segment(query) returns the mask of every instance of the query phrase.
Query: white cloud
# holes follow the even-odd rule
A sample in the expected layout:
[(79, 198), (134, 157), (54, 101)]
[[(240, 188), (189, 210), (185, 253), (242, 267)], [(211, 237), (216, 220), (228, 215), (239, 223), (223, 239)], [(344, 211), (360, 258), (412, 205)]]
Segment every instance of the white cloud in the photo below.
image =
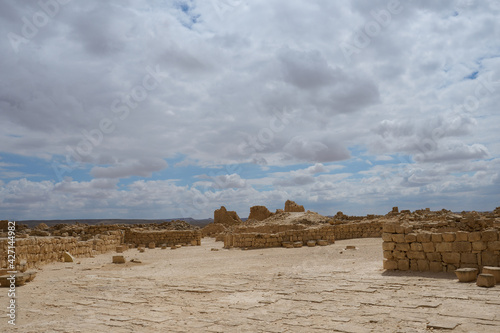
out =
[(151, 176), (153, 172), (162, 170), (168, 167), (168, 163), (161, 159), (152, 159), (148, 158), (148, 159), (134, 161), (132, 162), (128, 161), (124, 163), (120, 163), (116, 165), (109, 167), (93, 167), (90, 174), (96, 178), (126, 178), (132, 176), (152, 177)]
[[(466, 193), (474, 204), (485, 205), (484, 193), (499, 195), (491, 184), (498, 180), (500, 146), (498, 138), (500, 75), (498, 4), (494, 1), (475, 1), (465, 7), (461, 1), (423, 1), (401, 2), (401, 9), (347, 61), (339, 45), (375, 22), (373, 13), (388, 9), (386, 0), (345, 3), (329, 1), (189, 1), (187, 10), (181, 10), (178, 2), (86, 2), (70, 2), (33, 35), (14, 46), (8, 38), (0, 39), (2, 81), (0, 85), (1, 181), (2, 203), (10, 214), (35, 211), (54, 217), (63, 211), (96, 216), (109, 209), (110, 213), (128, 217), (130, 206), (139, 214), (175, 215), (180, 208), (201, 217), (219, 204), (234, 202), (237, 210), (258, 203), (280, 206), (288, 198), (309, 202), (319, 209), (342, 203), (348, 209), (375, 210), (394, 201), (454, 203), (450, 198)], [(37, 2), (6, 1), (0, 4), (0, 35), (23, 34), (23, 16), (29, 20), (40, 8)], [(168, 159), (175, 159), (173, 170), (182, 174), (181, 187), (172, 179), (150, 179), (168, 167)], [(262, 165), (258, 176), (236, 172), (229, 167), (246, 163)], [(52, 161), (69, 166), (63, 176), (74, 177), (71, 181), (59, 179), (51, 170)], [(191, 181), (201, 168), (220, 168), (216, 176)], [(122, 179), (133, 176), (150, 178), (130, 184)], [(28, 162), (8, 159), (10, 154), (33, 159)], [(353, 163), (368, 155), (373, 165)], [(344, 174), (338, 173), (343, 162)]]

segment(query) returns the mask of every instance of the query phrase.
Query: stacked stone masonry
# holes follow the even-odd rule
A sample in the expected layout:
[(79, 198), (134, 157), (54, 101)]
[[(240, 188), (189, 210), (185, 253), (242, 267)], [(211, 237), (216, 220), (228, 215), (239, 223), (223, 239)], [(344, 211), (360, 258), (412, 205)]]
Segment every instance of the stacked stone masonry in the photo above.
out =
[(486, 230), (471, 232), (456, 230), (450, 232), (450, 228), (434, 229), (434, 231), (419, 229), (415, 230), (413, 226), (392, 223), (384, 225), (382, 237), (383, 241), (384, 269), (391, 270), (402, 270), (444, 272), (453, 272), (459, 268), (481, 268), (485, 266), (498, 266), (500, 262), (500, 231), (494, 227)]
[(202, 232), (199, 230), (187, 230), (183, 231), (171, 230), (150, 230), (130, 229), (125, 231), (125, 243), (135, 245), (155, 243), (156, 247), (166, 243), (167, 246), (182, 245), (201, 245)]
[[(75, 257), (87, 257), (116, 250), (117, 246), (125, 243), (134, 245), (155, 243), (156, 247), (163, 244), (174, 245), (201, 245), (201, 230), (155, 230), (130, 228), (119, 225), (93, 225), (74, 228), (79, 236), (46, 236), (42, 237), (36, 236), (16, 237), (15, 247), (16, 257), (15, 265), (17, 270), (21, 269), (21, 264), (25, 264), (23, 268), (37, 268), (47, 263), (63, 261), (64, 251)], [(0, 238), (0, 268), (8, 267), (8, 238)]]
[(309, 240), (324, 240), (334, 244), (335, 238), (333, 226), (328, 225), (323, 227), (298, 229), (288, 228), (290, 226), (276, 226), (276, 228), (282, 227), (289, 230), (272, 233), (249, 232), (229, 234), (224, 237), (224, 247), (227, 248), (235, 247), (242, 248), (262, 248), (279, 247), (283, 246), (283, 242), (303, 242), (304, 246)]
[(338, 240), (350, 239), (359, 238), (377, 238), (381, 237), (382, 233), (382, 227), (383, 223), (378, 221), (374, 221), (370, 222), (360, 222), (354, 223), (338, 224), (334, 225), (334, 229), (335, 237)]
[[(20, 269), (21, 263), (26, 261), (26, 268), (37, 268), (42, 265), (52, 262), (62, 261), (64, 252), (68, 252), (75, 257), (86, 257), (114, 250), (118, 244), (123, 243), (124, 235), (122, 231), (117, 230), (115, 231), (110, 231), (106, 234), (97, 235), (93, 238), (85, 241), (80, 240), (75, 237), (40, 237), (18, 238), (15, 243), (16, 261), (16, 269)], [(8, 239), (0, 239), (0, 253), (7, 253), (8, 243)], [(3, 254), (0, 260), (0, 267), (7, 267), (7, 256)]]

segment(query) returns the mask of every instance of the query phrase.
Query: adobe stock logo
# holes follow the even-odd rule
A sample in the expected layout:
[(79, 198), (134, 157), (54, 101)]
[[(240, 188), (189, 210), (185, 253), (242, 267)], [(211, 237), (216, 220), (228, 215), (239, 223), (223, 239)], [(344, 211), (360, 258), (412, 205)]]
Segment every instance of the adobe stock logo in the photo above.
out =
[(23, 24), (20, 31), (21, 35), (11, 32), (7, 34), (11, 46), (16, 54), (19, 53), (19, 47), (23, 44), (27, 44), (38, 35), (40, 29), (46, 26), (60, 11), (62, 6), (67, 4), (73, 0), (49, 0), (45, 1), (41, 0), (37, 2), (40, 10), (36, 11), (29, 19), (24, 15), (21, 19)]
[(379, 36), (383, 29), (387, 28), (392, 22), (393, 16), (400, 14), (404, 9), (399, 0), (392, 0), (387, 3), (386, 8), (378, 11), (373, 10), (369, 12), (373, 19), (365, 23), (362, 29), (352, 34), (349, 41), (343, 41), (339, 46), (348, 64), (350, 64), (352, 60), (352, 55), (361, 53), (361, 50), (369, 46), (373, 38)]

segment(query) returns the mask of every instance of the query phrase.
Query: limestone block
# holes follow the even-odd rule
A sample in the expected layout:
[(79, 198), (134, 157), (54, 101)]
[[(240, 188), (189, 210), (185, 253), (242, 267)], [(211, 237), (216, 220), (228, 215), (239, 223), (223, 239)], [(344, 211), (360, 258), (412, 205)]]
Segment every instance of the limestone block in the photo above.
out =
[(471, 252), (472, 246), (470, 242), (464, 241), (456, 241), (452, 243), (452, 251), (457, 252), (461, 252), (459, 253), (466, 252)]
[(326, 240), (318, 240), (317, 243), (318, 245), (323, 246), (324, 246), (328, 245), (328, 241)]
[(418, 260), (418, 270), (421, 271), (429, 271), (429, 261), (425, 260)]
[(478, 264), (478, 255), (474, 253), (461, 253), (461, 263), (466, 264)]
[(398, 270), (405, 271), (409, 270), (410, 266), (410, 261), (407, 259), (401, 259), (403, 260), (398, 260)]
[(396, 225), (395, 227), (396, 231), (394, 231), (398, 234), (404, 234), (405, 232), (405, 227), (401, 225)]
[(384, 223), (382, 228), (383, 232), (388, 233), (395, 233), (396, 231), (396, 224), (392, 223)]
[(485, 274), (490, 274), (494, 276), (495, 278), (496, 283), (500, 283), (500, 267), (483, 266), (482, 273)]
[(468, 234), (468, 241), (471, 242), (475, 242), (481, 240), (481, 232), (472, 232)]
[(477, 283), (476, 281), (477, 286), (482, 287), (488, 287), (486, 288), (494, 287), (496, 282), (495, 279), (494, 275), (490, 274), (479, 274), (477, 278)]
[(500, 241), (489, 241), (487, 247), (489, 251), (499, 251), (500, 249)]
[(408, 234), (406, 234), (405, 237), (405, 242), (409, 243), (414, 242), (416, 242), (417, 238), (417, 235), (412, 233)]
[[(411, 251), (415, 251), (419, 252), (423, 251), (423, 247), (421, 243), (413, 242), (415, 243), (411, 243), (410, 246)], [(432, 244), (434, 243), (429, 243)]]
[(406, 252), (398, 251), (393, 251), (392, 254), (395, 259), (405, 259), (406, 257)]
[(382, 245), (383, 250), (388, 251), (392, 251), (395, 247), (396, 244), (393, 242), (383, 242)]
[(316, 245), (316, 241), (314, 240), (309, 240), (311, 241), (307, 241), (307, 246), (310, 247), (315, 247)]
[(125, 263), (125, 259), (123, 255), (115, 255), (117, 256), (113, 256), (112, 261), (113, 263), (117, 263), (122, 264), (120, 263)]
[(458, 253), (450, 252), (446, 252), (442, 254), (443, 263), (444, 262), (450, 264), (459, 264), (460, 262), (460, 254)]
[(441, 272), (443, 271), (443, 267), (441, 262), (433, 261), (432, 260), (429, 264), (429, 268), (431, 272)]
[(435, 247), (434, 243), (430, 242), (425, 242), (427, 243), (422, 243), (422, 247), (424, 252), (428, 253), (431, 252), (435, 252)]
[(383, 268), (386, 270), (394, 270), (398, 269), (398, 262), (394, 260), (384, 260), (383, 264)]
[(422, 243), (426, 242), (430, 242), (431, 240), (431, 234), (429, 233), (420, 233), (418, 234), (417, 235), (417, 242)]
[(476, 242), (472, 242), (472, 250), (475, 251), (482, 251), (486, 249), (488, 244), (482, 241), (478, 241)]
[(382, 240), (385, 242), (391, 242), (392, 240), (392, 234), (390, 233), (382, 233)]
[(395, 247), (395, 250), (400, 251), (402, 251), (406, 252), (410, 250), (410, 244), (406, 243), (397, 243)]
[(437, 243), (439, 243), (443, 241), (442, 238), (442, 234), (436, 233), (432, 233), (431, 236), (432, 242)]
[(407, 254), (407, 257), (410, 259), (426, 259), (426, 256), (424, 252), (409, 251)]
[(410, 270), (414, 271), (418, 271), (419, 269), (418, 264), (418, 260), (414, 259), (413, 259), (411, 260), (410, 261)]
[(482, 234), (481, 239), (483, 242), (487, 242), (496, 241), (498, 237), (498, 232), (495, 230), (487, 230), (480, 233)]
[(456, 237), (456, 234), (452, 232), (445, 232), (447, 233), (443, 233), (442, 236), (444, 242), (451, 242), (455, 241)]
[(443, 242), (441, 243), (437, 243), (435, 244), (436, 250), (436, 252), (451, 252), (452, 250), (452, 243), (447, 242)]
[(393, 259), (394, 257), (393, 252), (391, 251), (383, 251), (383, 257), (386, 259)]
[(499, 256), (492, 252), (487, 251), (483, 251), (481, 254), (481, 264), (485, 266), (498, 266)]
[(457, 231), (456, 234), (456, 241), (468, 241), (468, 234), (470, 233), (463, 231)]
[(397, 243), (405, 243), (405, 235), (403, 234), (393, 234), (392, 236), (392, 240)]

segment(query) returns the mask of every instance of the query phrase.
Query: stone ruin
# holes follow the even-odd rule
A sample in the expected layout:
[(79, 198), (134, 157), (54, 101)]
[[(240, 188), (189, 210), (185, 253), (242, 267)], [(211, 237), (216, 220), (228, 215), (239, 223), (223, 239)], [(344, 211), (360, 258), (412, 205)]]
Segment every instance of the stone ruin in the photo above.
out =
[(294, 201), (288, 200), (285, 202), (285, 206), (284, 211), (287, 212), (305, 212), (304, 206), (296, 204)]
[[(224, 206), (214, 212), (215, 221), (202, 229), (203, 237), (215, 237), (216, 241), (224, 241), (226, 248), (236, 247), (243, 248), (288, 247), (296, 247), (304, 245), (310, 246), (317, 245), (325, 245), (334, 243), (335, 239), (345, 239), (371, 237), (381, 237), (382, 229), (382, 223), (378, 218), (382, 216), (351, 217), (341, 213), (332, 218), (309, 211), (305, 211), (304, 207), (289, 200), (285, 203), (285, 210), (277, 209), (275, 213), (270, 212), (265, 206), (254, 206), (250, 208), (249, 218), (242, 223), (235, 212), (228, 212)], [(230, 221), (225, 223), (220, 221)]]
[(489, 266), (495, 267), (500, 265), (500, 209), (496, 208), (492, 213), (464, 212), (458, 214), (447, 210), (433, 211), (429, 209), (419, 210), (412, 212), (404, 210), (397, 214), (394, 210), (388, 214), (394, 219), (384, 224), (382, 237), (383, 241), (384, 269), (405, 271), (409, 270), (416, 271), (454, 272), (458, 269), (469, 268), (482, 269)]
[(237, 224), (242, 223), (242, 222), (238, 215), (235, 211), (227, 211), (225, 207), (221, 205), (221, 208), (214, 211), (214, 224), (219, 224), (226, 225), (228, 226)]
[[(57, 224), (49, 227), (44, 222), (31, 229), (21, 223), (16, 223), (16, 256), (15, 269), (23, 273), (29, 268), (37, 268), (47, 263), (67, 261), (65, 258), (69, 255), (76, 258), (81, 257), (88, 257), (117, 250), (125, 245), (127, 249), (131, 247), (138, 247), (142, 244), (156, 244), (152, 247), (164, 244), (169, 246), (194, 245), (201, 245), (202, 230), (183, 221), (169, 221), (171, 222), (144, 224), (128, 224), (90, 225), (78, 223), (72, 224)], [(7, 223), (0, 223), (0, 268), (8, 267), (7, 256), (8, 248)]]
[(252, 206), (250, 209), (250, 214), (247, 220), (251, 220), (262, 221), (268, 218), (273, 215), (265, 206)]

